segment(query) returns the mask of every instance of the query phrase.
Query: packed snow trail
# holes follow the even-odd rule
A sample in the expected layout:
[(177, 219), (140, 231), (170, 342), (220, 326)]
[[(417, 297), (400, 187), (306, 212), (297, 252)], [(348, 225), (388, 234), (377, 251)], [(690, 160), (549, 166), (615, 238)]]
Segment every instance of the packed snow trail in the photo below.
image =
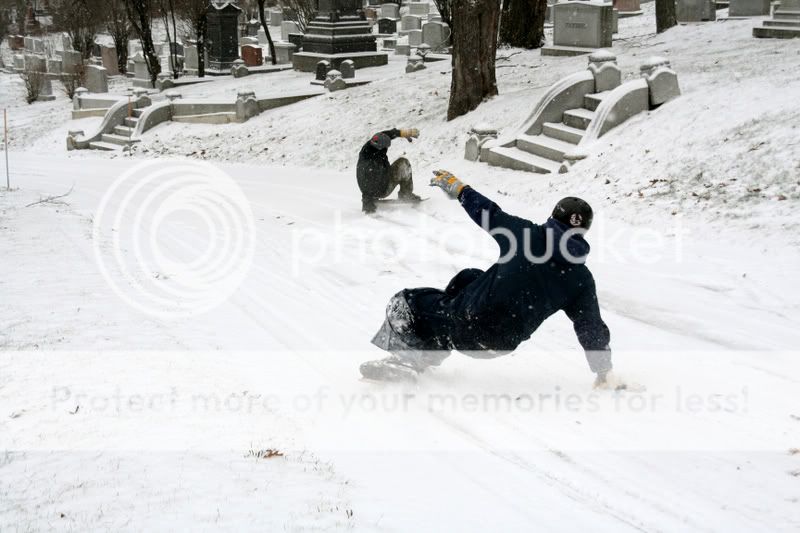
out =
[[(594, 248), (590, 259), (620, 374), (647, 387), (646, 394), (597, 393), (568, 319), (557, 315), (512, 356), (484, 362), (455, 354), (411, 388), (360, 382), (357, 364), (383, 354), (369, 345), (389, 297), (402, 287), (441, 286), (462, 267), (487, 267), (496, 257), (495, 243), (469, 220), (459, 205), (431, 192), (431, 200), (415, 207), (382, 209), (373, 217), (363, 217), (353, 174), (297, 168), (224, 166), (249, 201), (257, 233), (253, 262), (240, 288), (219, 307), (197, 317), (167, 321), (141, 313), (120, 300), (99, 273), (91, 241), (93, 217), (115, 178), (138, 163), (130, 160), (83, 160), (12, 156), (16, 191), (2, 194), (3, 257), (10, 258), (0, 286), (3, 353), (0, 359), (0, 446), (8, 452), (0, 463), (0, 529), (16, 526), (90, 529), (168, 527), (147, 517), (163, 512), (175, 525), (195, 524), (197, 529), (257, 527), (298, 529), (356, 527), (369, 530), (572, 530), (582, 527), (610, 531), (792, 529), (799, 527), (797, 457), (788, 451), (800, 446), (797, 356), (798, 288), (790, 279), (799, 264), (794, 250), (763, 256), (757, 234), (709, 238), (688, 220), (673, 228), (670, 220), (652, 220), (663, 240), (658, 261), (633, 260), (637, 227), (625, 222), (626, 212), (602, 213), (588, 237)], [(189, 214), (173, 218), (149, 238), (178, 257), (202, 257), (211, 237)], [(475, 165), (457, 174), (514, 214), (542, 220), (560, 192), (532, 207), (499, 194), (487, 168)], [(126, 402), (135, 396), (167, 398), (168, 408), (135, 410)], [(286, 452), (286, 459), (251, 460), (247, 453), (273, 447)], [(59, 204), (24, 205), (68, 190), (74, 182), (74, 191)], [(342, 253), (318, 250), (337, 241)], [(101, 399), (123, 398), (116, 408)], [(222, 397), (222, 407), (207, 406)], [(123, 218), (133, 224), (136, 211)]]

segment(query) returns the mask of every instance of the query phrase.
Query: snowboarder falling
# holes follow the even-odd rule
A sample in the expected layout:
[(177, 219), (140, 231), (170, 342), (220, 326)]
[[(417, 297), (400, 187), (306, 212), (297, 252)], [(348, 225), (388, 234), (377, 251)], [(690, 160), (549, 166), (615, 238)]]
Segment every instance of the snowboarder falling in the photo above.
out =
[(390, 129), (373, 135), (360, 151), (357, 166), (357, 181), (362, 194), (362, 210), (366, 213), (372, 213), (376, 211), (376, 200), (386, 198), (399, 186), (399, 192), (398, 199), (402, 201), (421, 201), (420, 197), (413, 193), (412, 168), (408, 159), (401, 157), (390, 165), (387, 153), (392, 141), (399, 137), (405, 138), (410, 142), (419, 136), (419, 131), (415, 129)]
[(540, 225), (506, 213), (497, 205), (446, 171), (435, 171), (430, 184), (442, 188), (452, 199), (458, 199), (467, 214), (494, 237), (500, 248), (500, 259), (486, 271), (473, 268), (462, 270), (452, 279), (444, 290), (429, 288), (406, 289), (394, 295), (387, 306), (386, 320), (371, 342), (392, 354), (384, 359), (363, 363), (359, 369), (365, 378), (388, 381), (413, 380), (429, 366), (438, 366), (454, 349), (475, 358), (493, 358), (510, 353), (531, 336), (546, 318), (563, 309), (572, 322), (579, 341), (585, 351), (590, 368), (597, 376), (594, 386), (624, 388), (612, 375), (609, 329), (601, 318), (594, 279), (584, 263), (591, 247), (582, 237), (592, 224), (593, 212), (588, 203), (578, 198), (568, 197), (559, 201), (549, 219)]

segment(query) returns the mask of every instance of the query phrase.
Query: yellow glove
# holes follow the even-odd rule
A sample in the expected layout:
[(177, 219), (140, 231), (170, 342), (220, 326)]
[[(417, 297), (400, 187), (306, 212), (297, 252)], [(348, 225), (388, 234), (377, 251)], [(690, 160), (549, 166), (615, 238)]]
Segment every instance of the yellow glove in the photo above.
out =
[(415, 128), (409, 129), (400, 129), (400, 136), (407, 139), (410, 143), (413, 138), (419, 138), (419, 130)]
[(433, 171), (434, 177), (431, 179), (430, 186), (434, 186), (439, 187), (447, 193), (452, 199), (457, 199), (460, 194), (466, 185), (448, 171), (444, 170)]

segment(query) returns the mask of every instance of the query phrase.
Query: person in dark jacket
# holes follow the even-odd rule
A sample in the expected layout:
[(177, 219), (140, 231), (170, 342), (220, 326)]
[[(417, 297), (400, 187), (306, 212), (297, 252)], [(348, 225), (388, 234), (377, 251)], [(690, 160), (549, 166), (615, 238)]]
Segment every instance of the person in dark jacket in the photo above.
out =
[(460, 203), (470, 217), (494, 237), (500, 248), (500, 259), (486, 271), (472, 268), (460, 271), (444, 290), (429, 288), (406, 289), (396, 294), (389, 302), (384, 324), (371, 342), (393, 355), (381, 360), (361, 364), (361, 373), (365, 378), (383, 380), (412, 380), (429, 366), (437, 366), (454, 350), (479, 358), (491, 358), (510, 353), (533, 334), (546, 318), (563, 310), (572, 321), (578, 340), (584, 349), (591, 371), (597, 375), (596, 386), (618, 387), (611, 373), (610, 332), (601, 317), (593, 276), (584, 263), (591, 247), (582, 237), (591, 225), (593, 214), (590, 205), (579, 198), (569, 197), (560, 201), (547, 221), (540, 225), (504, 212), (499, 206), (445, 171), (436, 171), (431, 185), (440, 187)]
[(400, 185), (398, 199), (408, 201), (419, 201), (420, 197), (413, 193), (412, 171), (410, 162), (405, 158), (400, 158), (390, 165), (387, 153), (392, 141), (399, 137), (405, 138), (410, 142), (419, 136), (419, 131), (415, 129), (390, 129), (373, 135), (360, 151), (357, 166), (357, 181), (362, 194), (362, 210), (366, 213), (373, 213), (376, 209), (376, 200), (386, 198)]

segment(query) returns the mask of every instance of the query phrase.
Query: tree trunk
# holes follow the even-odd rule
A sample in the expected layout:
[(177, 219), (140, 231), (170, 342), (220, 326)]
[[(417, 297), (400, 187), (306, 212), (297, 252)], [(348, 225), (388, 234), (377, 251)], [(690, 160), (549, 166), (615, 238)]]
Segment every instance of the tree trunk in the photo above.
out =
[(264, 29), (268, 42), (269, 49), (271, 58), (271, 62), (274, 66), (277, 63), (274, 44), (269, 30), (268, 24), (266, 23), (265, 10), (265, 6), (266, 0), (258, 0), (259, 19), (263, 29)]
[(452, 78), (447, 120), (451, 120), (475, 109), (484, 99), (498, 94), (495, 73), (495, 58), (500, 8), (499, 0), (452, 0), (453, 37)]
[(499, 41), (504, 44), (530, 49), (540, 48), (545, 43), (544, 27), (547, 5), (547, 0), (504, 0), (500, 26)]
[(152, 8), (150, 0), (125, 0), (126, 9), (131, 24), (139, 38), (142, 46), (142, 50), (151, 80), (151, 86), (155, 87), (158, 76), (161, 71), (160, 63), (154, 47), (152, 35), (152, 17), (151, 19)]
[(114, 33), (112, 36), (117, 54), (118, 64), (118, 68), (121, 73), (126, 73), (127, 71), (128, 49), (129, 37), (127, 33)]
[(656, 0), (656, 19), (657, 33), (661, 33), (677, 25), (676, 10), (676, 0)]
[(204, 13), (197, 21), (197, 35), (196, 33), (197, 41), (198, 65), (198, 77), (205, 77), (205, 56), (207, 24), (207, 18)]

